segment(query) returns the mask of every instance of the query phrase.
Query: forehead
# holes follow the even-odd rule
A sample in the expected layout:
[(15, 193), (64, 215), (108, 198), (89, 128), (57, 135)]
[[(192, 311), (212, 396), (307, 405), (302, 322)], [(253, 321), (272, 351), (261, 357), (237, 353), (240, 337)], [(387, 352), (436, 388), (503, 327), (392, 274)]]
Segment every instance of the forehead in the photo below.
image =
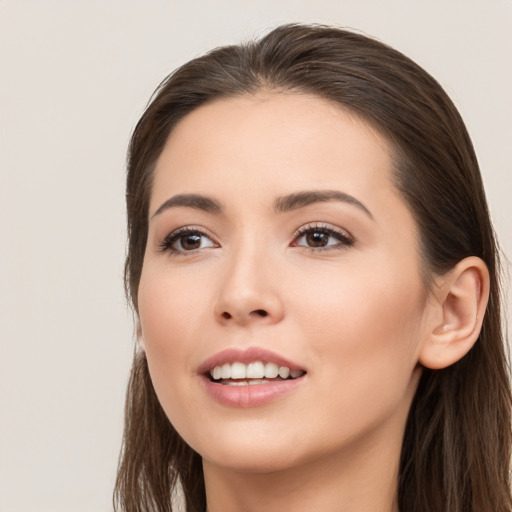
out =
[[(225, 191), (234, 186), (250, 187), (278, 193), (280, 188), (329, 187), (336, 186), (349, 187), (354, 194), (370, 187), (380, 190), (383, 185), (390, 186), (392, 168), (391, 147), (387, 140), (370, 125), (351, 112), (329, 101), (307, 94), (276, 92), (261, 92), (257, 94), (217, 100), (200, 107), (181, 120), (171, 133), (156, 165), (152, 198), (152, 203), (165, 198), (159, 194), (197, 192), (200, 187), (207, 187), (201, 192)], [(284, 194), (290, 190), (281, 190)]]

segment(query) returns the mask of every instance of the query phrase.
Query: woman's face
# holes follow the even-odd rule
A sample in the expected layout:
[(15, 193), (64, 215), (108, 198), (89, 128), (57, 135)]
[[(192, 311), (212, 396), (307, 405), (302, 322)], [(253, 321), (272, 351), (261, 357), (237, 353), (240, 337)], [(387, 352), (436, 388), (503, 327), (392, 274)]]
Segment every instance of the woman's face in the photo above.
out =
[(208, 464), (246, 471), (265, 471), (288, 468), (332, 456), (346, 457), (358, 447), (371, 453), (380, 447), (399, 449), (406, 417), (419, 378), (418, 353), (423, 340), (428, 299), (421, 277), (418, 237), (411, 213), (393, 185), (390, 148), (385, 139), (365, 123), (331, 103), (309, 95), (262, 92), (257, 95), (215, 101), (192, 112), (173, 130), (157, 163), (150, 204), (149, 232), (138, 298), (142, 335), (152, 380), (163, 409), (180, 435)]

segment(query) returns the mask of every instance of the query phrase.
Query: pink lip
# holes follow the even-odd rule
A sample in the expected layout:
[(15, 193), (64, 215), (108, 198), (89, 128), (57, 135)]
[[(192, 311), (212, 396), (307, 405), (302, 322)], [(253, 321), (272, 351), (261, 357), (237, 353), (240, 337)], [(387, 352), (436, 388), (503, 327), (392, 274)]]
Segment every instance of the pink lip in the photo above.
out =
[(216, 402), (227, 406), (244, 408), (261, 406), (272, 402), (283, 396), (296, 390), (305, 380), (305, 376), (290, 380), (275, 381), (254, 385), (234, 386), (224, 385), (211, 380), (208, 373), (213, 367), (228, 363), (240, 362), (246, 364), (256, 361), (270, 362), (296, 370), (305, 369), (275, 353), (258, 347), (252, 347), (246, 350), (236, 349), (226, 349), (207, 359), (198, 369), (198, 373), (207, 392)]

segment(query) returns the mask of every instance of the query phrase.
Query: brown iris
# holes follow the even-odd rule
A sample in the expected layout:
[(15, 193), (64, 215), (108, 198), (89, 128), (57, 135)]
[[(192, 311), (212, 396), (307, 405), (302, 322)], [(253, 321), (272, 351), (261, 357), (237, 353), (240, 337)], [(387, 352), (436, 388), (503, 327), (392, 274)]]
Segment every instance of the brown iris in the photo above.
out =
[(309, 247), (325, 247), (328, 243), (329, 238), (329, 234), (319, 231), (311, 231), (305, 235), (305, 239)]
[(181, 237), (180, 240), (180, 244), (184, 250), (192, 250), (200, 248), (201, 244), (201, 235), (195, 234), (188, 234), (186, 235)]

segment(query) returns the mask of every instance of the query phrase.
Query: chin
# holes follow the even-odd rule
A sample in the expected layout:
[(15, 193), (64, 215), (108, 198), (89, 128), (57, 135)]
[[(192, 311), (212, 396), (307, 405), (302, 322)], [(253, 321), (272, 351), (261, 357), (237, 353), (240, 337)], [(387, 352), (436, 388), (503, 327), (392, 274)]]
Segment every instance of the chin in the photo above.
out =
[(213, 454), (208, 453), (203, 456), (203, 461), (211, 465), (221, 467), (226, 470), (242, 473), (246, 473), (267, 474), (286, 470), (301, 464), (301, 460), (297, 453), (289, 453), (293, 450), (288, 451), (281, 446), (276, 448), (270, 447), (253, 446), (253, 450), (245, 450), (243, 453), (236, 449), (231, 448), (227, 449), (217, 450)]
[(282, 432), (282, 435), (277, 434), (275, 427), (271, 433), (262, 428), (259, 432), (255, 429), (248, 426), (245, 431), (241, 431), (241, 424), (238, 428), (234, 427), (220, 431), (214, 429), (210, 430), (206, 438), (203, 431), (201, 436), (195, 439), (185, 439), (194, 450), (199, 453), (205, 462), (229, 470), (246, 473), (250, 472), (259, 473), (269, 473), (288, 469), (303, 462), (304, 454), (298, 451), (298, 447), (304, 447), (304, 439), (301, 443), (290, 432)]

